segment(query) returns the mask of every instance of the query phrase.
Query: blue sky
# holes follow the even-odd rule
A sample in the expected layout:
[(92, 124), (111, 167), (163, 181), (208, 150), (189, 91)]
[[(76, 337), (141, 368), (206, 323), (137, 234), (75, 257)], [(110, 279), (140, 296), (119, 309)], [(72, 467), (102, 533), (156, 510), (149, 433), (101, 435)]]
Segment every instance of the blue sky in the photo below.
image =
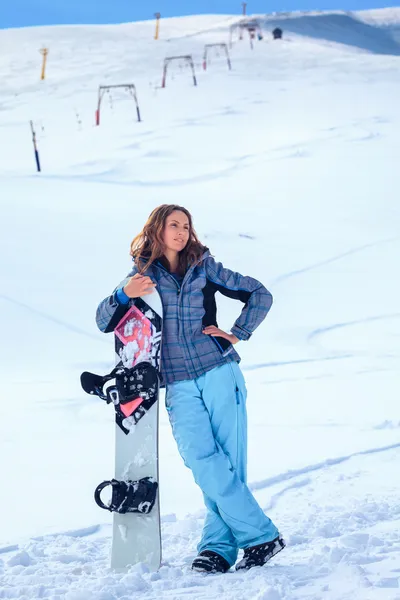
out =
[[(0, 28), (55, 24), (89, 24), (114, 23), (147, 19), (152, 19), (154, 11), (160, 11), (164, 17), (197, 14), (233, 14), (241, 12), (241, 0), (193, 0), (189, 1), (175, 0), (155, 0), (140, 2), (136, 0), (0, 0)], [(340, 9), (351, 10), (391, 6), (381, 0), (283, 0), (283, 3), (279, 2), (260, 0), (248, 0), (248, 13), (263, 13), (275, 11), (287, 11), (309, 9)]]

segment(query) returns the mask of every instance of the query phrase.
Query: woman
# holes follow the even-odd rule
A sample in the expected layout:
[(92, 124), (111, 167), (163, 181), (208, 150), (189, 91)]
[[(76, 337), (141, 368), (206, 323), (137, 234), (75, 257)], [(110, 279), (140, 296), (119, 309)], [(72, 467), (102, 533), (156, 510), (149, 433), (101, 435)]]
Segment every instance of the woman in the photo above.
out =
[[(161, 369), (163, 383), (166, 387), (166, 405), (174, 436), (181, 456), (203, 492), (207, 513), (202, 536), (192, 568), (204, 572), (226, 572), (236, 562), (239, 548), (244, 549), (244, 558), (236, 565), (236, 569), (246, 569), (264, 564), (286, 546), (277, 529), (261, 509), (246, 484), (247, 443), (246, 390), (244, 379), (238, 364), (240, 359), (234, 347), (240, 340), (247, 340), (266, 316), (272, 304), (271, 294), (256, 280), (228, 270), (214, 260), (207, 248), (200, 243), (193, 228), (191, 215), (185, 208), (175, 205), (161, 205), (152, 212), (142, 231), (132, 242), (131, 251), (135, 267), (110, 296), (101, 302), (97, 311), (97, 324), (101, 331), (111, 332), (138, 297), (152, 293), (155, 286), (161, 296), (164, 312)], [(223, 332), (217, 325), (215, 295), (216, 291), (245, 304), (230, 333)]]

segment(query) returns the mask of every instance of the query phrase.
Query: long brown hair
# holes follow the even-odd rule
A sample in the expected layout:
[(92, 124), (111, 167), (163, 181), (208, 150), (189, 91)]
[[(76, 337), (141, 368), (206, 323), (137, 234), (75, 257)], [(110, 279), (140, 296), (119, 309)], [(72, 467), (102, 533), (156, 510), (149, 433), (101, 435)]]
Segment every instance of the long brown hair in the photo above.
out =
[(132, 241), (130, 253), (140, 273), (144, 273), (155, 260), (160, 259), (163, 264), (169, 268), (168, 261), (164, 255), (165, 249), (165, 245), (163, 239), (163, 233), (167, 217), (174, 211), (181, 211), (187, 216), (189, 223), (189, 237), (188, 242), (185, 247), (179, 254), (179, 262), (178, 271), (182, 276), (190, 265), (199, 262), (206, 248), (198, 239), (194, 229), (191, 214), (186, 208), (172, 204), (163, 204), (153, 210), (142, 230)]

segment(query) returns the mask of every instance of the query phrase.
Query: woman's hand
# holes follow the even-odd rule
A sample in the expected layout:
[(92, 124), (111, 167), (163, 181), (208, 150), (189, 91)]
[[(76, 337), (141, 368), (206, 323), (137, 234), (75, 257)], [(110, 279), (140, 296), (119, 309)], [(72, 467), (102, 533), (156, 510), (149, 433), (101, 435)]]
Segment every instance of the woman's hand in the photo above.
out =
[(227, 340), (232, 344), (236, 344), (240, 340), (233, 334), (229, 334), (220, 329), (215, 326), (208, 326), (203, 329), (203, 333), (207, 335), (211, 335), (213, 337), (218, 336), (216, 337), (221, 337)]
[(146, 295), (151, 294), (156, 286), (149, 277), (137, 273), (129, 279), (128, 283), (124, 286), (123, 290), (127, 296), (131, 298), (135, 298)]

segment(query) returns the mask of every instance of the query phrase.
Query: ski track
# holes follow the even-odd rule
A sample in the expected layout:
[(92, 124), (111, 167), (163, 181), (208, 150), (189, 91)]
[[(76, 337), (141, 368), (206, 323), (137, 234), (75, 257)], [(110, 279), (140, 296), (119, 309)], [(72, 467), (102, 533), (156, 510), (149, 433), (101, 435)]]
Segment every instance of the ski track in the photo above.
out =
[(307, 340), (310, 342), (314, 339), (331, 331), (335, 330), (354, 326), (367, 324), (388, 319), (396, 319), (400, 318), (400, 313), (396, 313), (392, 314), (384, 315), (379, 315), (365, 318), (344, 323), (339, 323), (328, 326), (323, 328), (319, 328), (311, 332), (308, 336)]
[(67, 322), (35, 308), (13, 298), (1, 294), (0, 299), (4, 300), (22, 308), (41, 318), (53, 323), (70, 331), (71, 332), (96, 340), (96, 342), (101, 342), (106, 343), (107, 341), (89, 332), (79, 328)]
[(371, 248), (398, 241), (400, 236), (396, 236), (381, 240), (380, 240), (359, 246), (348, 250), (335, 256), (291, 272), (282, 275), (272, 280), (272, 284), (277, 284), (288, 279), (311, 271), (327, 265), (341, 260), (350, 256), (364, 251)]
[(341, 360), (349, 359), (354, 357), (354, 354), (341, 354), (343, 355), (328, 356), (324, 357), (314, 358), (296, 359), (288, 361), (280, 361), (264, 363), (257, 364), (251, 365), (244, 365), (242, 368), (243, 371), (252, 371), (267, 368), (283, 367), (298, 364), (318, 363), (321, 362)]
[[(127, 179), (121, 166), (121, 161), (116, 162), (114, 167), (94, 174), (42, 174), (42, 179), (65, 181), (76, 181), (88, 183), (105, 184), (116, 186), (139, 187), (174, 187), (187, 186), (215, 181), (235, 174), (240, 170), (251, 168), (258, 164), (264, 164), (267, 159), (269, 162), (291, 158), (295, 159), (310, 156), (309, 152), (304, 147), (309, 147), (331, 138), (332, 136), (322, 136), (311, 140), (300, 140), (293, 144), (288, 144), (269, 149), (267, 151), (255, 154), (248, 154), (228, 161), (232, 165), (209, 172), (205, 172), (199, 175), (176, 179), (158, 179), (153, 178), (147, 181), (138, 179)], [(218, 119), (222, 116), (230, 116), (238, 113), (232, 108), (229, 112), (214, 113), (208, 117), (196, 119), (196, 126), (212, 126), (208, 120), (213, 117)], [(152, 142), (168, 139), (168, 136), (156, 136)], [(25, 179), (36, 179), (35, 175), (27, 175)], [(181, 123), (180, 127), (187, 128), (187, 121)], [(134, 149), (141, 149), (139, 144), (134, 144)], [(165, 127), (165, 131), (172, 129), (177, 126)], [(132, 144), (124, 149), (132, 149)], [(138, 158), (144, 158), (143, 154), (139, 154)], [(80, 168), (85, 164), (78, 163)], [(128, 161), (130, 163), (133, 157), (130, 157)], [(274, 153), (280, 155), (274, 157)], [(147, 134), (152, 135), (153, 131)], [(97, 166), (100, 161), (96, 161)], [(282, 279), (287, 277), (283, 275)]]
[(270, 487), (278, 483), (292, 479), (305, 474), (335, 466), (351, 459), (355, 457), (389, 451), (395, 449), (400, 448), (400, 443), (381, 447), (373, 448), (364, 450), (340, 457), (329, 459), (319, 463), (301, 468), (302, 469), (291, 470), (287, 472), (267, 479), (259, 482), (255, 482), (249, 485), (250, 489), (254, 491)]
[[(296, 490), (300, 488), (308, 486), (312, 482), (311, 478), (306, 478), (296, 482), (295, 482), (287, 486), (272, 496), (270, 501), (267, 506), (264, 506), (263, 509), (267, 514), (271, 512), (272, 509), (276, 507), (278, 500), (292, 490)], [(251, 487), (250, 485), (250, 489), (256, 489)]]

